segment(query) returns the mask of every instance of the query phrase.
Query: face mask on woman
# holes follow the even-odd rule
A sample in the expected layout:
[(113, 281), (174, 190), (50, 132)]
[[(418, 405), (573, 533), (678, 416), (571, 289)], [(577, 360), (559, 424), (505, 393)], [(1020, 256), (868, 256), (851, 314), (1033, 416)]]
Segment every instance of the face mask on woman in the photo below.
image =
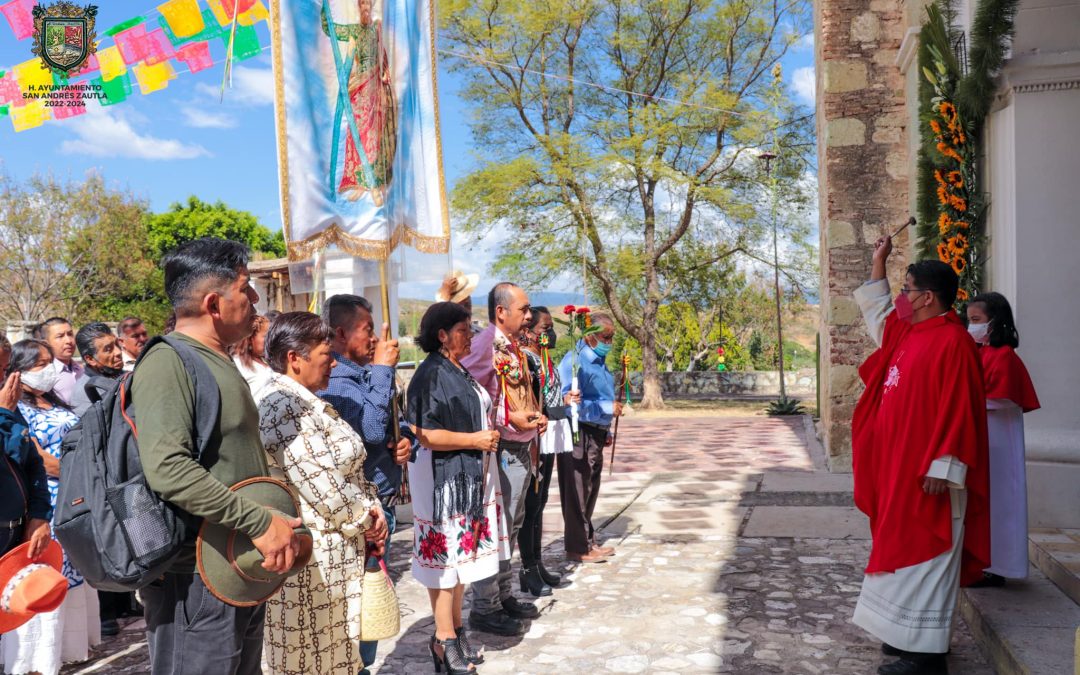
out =
[(984, 344), (988, 341), (989, 323), (972, 323), (968, 325), (967, 329), (972, 338), (979, 344)]
[(50, 392), (56, 385), (60, 377), (60, 372), (54, 360), (42, 369), (37, 371), (26, 371), (21, 373), (21, 383), (37, 391), (44, 393)]

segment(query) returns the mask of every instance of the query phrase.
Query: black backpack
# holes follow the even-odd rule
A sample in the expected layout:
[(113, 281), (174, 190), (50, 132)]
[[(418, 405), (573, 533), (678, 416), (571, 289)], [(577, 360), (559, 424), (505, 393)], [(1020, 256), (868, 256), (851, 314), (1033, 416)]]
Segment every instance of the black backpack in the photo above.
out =
[[(53, 522), (54, 532), (72, 564), (94, 588), (109, 591), (128, 591), (140, 589), (160, 577), (188, 543), (194, 541), (200, 520), (160, 498), (146, 483), (137, 444), (136, 407), (131, 395), (132, 373), (126, 373), (117, 381), (96, 377), (84, 385), (93, 405), (63, 439), (59, 489)], [(200, 354), (178, 339), (159, 336), (149, 341), (142, 350), (143, 357), (159, 342), (164, 342), (178, 354), (194, 386), (196, 428), (193, 432), (194, 459), (199, 462), (218, 423), (221, 401), (218, 384)]]

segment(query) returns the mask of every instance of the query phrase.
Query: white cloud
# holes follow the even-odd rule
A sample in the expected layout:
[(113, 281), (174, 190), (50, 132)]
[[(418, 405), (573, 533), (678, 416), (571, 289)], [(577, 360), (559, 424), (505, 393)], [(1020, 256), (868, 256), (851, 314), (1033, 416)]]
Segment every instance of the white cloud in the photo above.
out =
[(800, 102), (807, 105), (813, 106), (816, 99), (816, 83), (814, 66), (797, 68), (794, 72), (791, 86)]
[(190, 127), (199, 128), (228, 129), (236, 127), (237, 123), (236, 119), (232, 116), (225, 113), (218, 113), (199, 108), (190, 107), (186, 107), (181, 110), (186, 125)]
[(68, 122), (63, 126), (75, 133), (76, 139), (62, 141), (60, 148), (61, 152), (100, 157), (113, 157), (156, 160), (192, 159), (211, 155), (206, 149), (198, 145), (189, 145), (173, 139), (164, 139), (142, 134), (124, 117), (122, 112), (115, 109), (106, 110), (99, 106), (88, 106), (87, 113)]
[(813, 31), (801, 37), (794, 43), (793, 48), (796, 51), (811, 51), (814, 49), (815, 41)]
[[(233, 67), (232, 87), (226, 87), (224, 101), (243, 105), (272, 105), (274, 100), (274, 83), (272, 70), (268, 68), (261, 68), (242, 66)], [(203, 83), (199, 83), (196, 88), (200, 93), (205, 94), (215, 101), (219, 101), (221, 97), (220, 84), (214, 85)]]

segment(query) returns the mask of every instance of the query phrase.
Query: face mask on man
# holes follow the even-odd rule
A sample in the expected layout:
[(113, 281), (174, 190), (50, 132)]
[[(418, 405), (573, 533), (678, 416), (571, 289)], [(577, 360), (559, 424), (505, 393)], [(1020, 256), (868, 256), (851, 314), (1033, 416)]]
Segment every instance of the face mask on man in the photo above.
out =
[(38, 371), (30, 371), (22, 372), (20, 379), (21, 383), (37, 391), (44, 393), (52, 391), (59, 379), (60, 373), (55, 361), (50, 363), (42, 369)]
[(976, 343), (981, 344), (988, 343), (989, 323), (972, 323), (968, 325), (967, 330)]
[(914, 313), (914, 308), (906, 293), (901, 292), (894, 300), (894, 306), (897, 314), (897, 318), (904, 321), (910, 321)]
[(606, 357), (610, 352), (612, 347), (613, 346), (609, 343), (598, 341), (595, 347), (593, 347), (593, 351), (602, 358)]

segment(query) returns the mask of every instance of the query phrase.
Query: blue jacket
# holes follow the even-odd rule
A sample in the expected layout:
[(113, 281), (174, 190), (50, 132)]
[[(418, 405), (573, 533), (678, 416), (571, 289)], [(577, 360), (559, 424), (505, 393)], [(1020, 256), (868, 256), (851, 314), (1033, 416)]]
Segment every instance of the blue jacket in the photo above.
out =
[(19, 412), (0, 408), (0, 443), (3, 447), (4, 455), (0, 469), (0, 520), (15, 521), (21, 518), (35, 518), (51, 520), (52, 512), (46, 474), (43, 461), (30, 437), (27, 424)]
[[(332, 370), (327, 390), (316, 392), (318, 396), (332, 405), (363, 440), (367, 453), (364, 465), (365, 476), (376, 485), (380, 498), (385, 500), (399, 492), (402, 479), (402, 468), (394, 462), (393, 453), (388, 444), (392, 443), (393, 435), (390, 424), (394, 377), (394, 369), (388, 366), (374, 365), (362, 366), (339, 354), (333, 353), (338, 365)], [(400, 435), (413, 441), (415, 452), (415, 439), (403, 415), (399, 421)]]
[[(582, 398), (579, 408), (579, 421), (603, 427), (609, 427), (613, 418), (615, 394), (614, 389), (614, 377), (607, 367), (604, 358), (597, 355), (582, 339), (577, 343), (579, 374), (579, 387)], [(572, 353), (568, 352), (563, 358), (559, 366), (559, 374), (562, 384), (562, 392), (564, 396), (572, 389)]]

